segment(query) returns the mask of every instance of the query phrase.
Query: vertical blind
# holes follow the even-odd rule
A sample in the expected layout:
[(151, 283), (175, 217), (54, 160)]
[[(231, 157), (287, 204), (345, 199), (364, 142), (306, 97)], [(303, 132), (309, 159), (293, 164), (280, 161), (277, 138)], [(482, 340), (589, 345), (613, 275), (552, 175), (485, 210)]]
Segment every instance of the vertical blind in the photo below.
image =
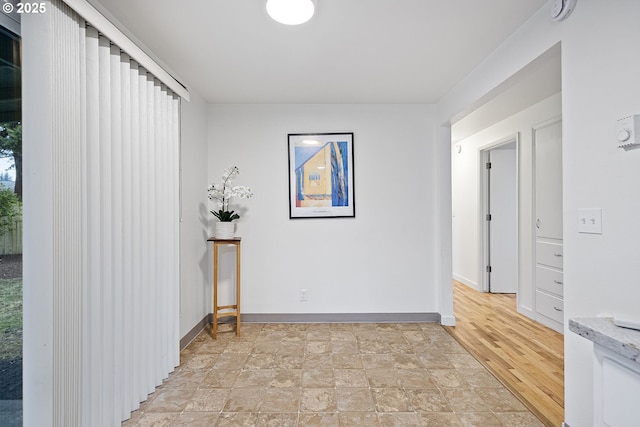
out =
[[(28, 140), (29, 127), (49, 121), (25, 116), (25, 144), (51, 144), (51, 213), (52, 229), (51, 266), (52, 350), (51, 425), (63, 427), (84, 426), (119, 426), (179, 363), (179, 202), (178, 177), (180, 106), (179, 97), (61, 1), (53, 0), (47, 13), (52, 33), (50, 64), (43, 64), (43, 70), (51, 69), (51, 141)], [(31, 351), (29, 337), (35, 334), (25, 332), (25, 352)], [(27, 247), (24, 254), (30, 265), (37, 265), (39, 260), (31, 258)], [(25, 400), (30, 399), (30, 384), (25, 382)], [(25, 288), (45, 285), (29, 282), (26, 276)], [(28, 296), (32, 292), (25, 292), (25, 306), (29, 305)], [(25, 201), (25, 210), (36, 208)], [(37, 185), (37, 180), (30, 178), (31, 187)], [(31, 417), (25, 410), (25, 423)]]

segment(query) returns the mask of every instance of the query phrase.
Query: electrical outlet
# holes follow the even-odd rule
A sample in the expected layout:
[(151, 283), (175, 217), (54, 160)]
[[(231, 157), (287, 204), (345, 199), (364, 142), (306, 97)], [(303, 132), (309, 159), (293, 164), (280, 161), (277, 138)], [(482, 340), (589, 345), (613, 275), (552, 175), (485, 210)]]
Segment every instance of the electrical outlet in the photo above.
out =
[(308, 293), (307, 289), (300, 289), (299, 294), (299, 300), (303, 302), (307, 301), (308, 299)]

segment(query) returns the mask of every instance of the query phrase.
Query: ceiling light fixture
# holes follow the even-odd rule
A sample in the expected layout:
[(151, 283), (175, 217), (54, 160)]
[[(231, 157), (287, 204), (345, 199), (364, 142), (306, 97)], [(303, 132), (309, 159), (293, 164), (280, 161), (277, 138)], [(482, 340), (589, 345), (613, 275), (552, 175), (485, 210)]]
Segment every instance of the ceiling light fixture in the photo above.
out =
[(315, 9), (315, 5), (313, 0), (267, 0), (266, 5), (267, 12), (271, 18), (280, 23), (287, 25), (298, 25), (307, 22), (314, 15)]

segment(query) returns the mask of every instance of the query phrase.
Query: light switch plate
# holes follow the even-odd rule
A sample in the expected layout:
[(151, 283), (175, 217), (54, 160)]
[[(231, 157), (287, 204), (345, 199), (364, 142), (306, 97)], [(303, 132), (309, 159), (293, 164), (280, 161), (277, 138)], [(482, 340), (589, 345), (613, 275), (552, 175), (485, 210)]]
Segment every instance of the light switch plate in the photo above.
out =
[(602, 208), (578, 208), (578, 233), (595, 234), (602, 234)]

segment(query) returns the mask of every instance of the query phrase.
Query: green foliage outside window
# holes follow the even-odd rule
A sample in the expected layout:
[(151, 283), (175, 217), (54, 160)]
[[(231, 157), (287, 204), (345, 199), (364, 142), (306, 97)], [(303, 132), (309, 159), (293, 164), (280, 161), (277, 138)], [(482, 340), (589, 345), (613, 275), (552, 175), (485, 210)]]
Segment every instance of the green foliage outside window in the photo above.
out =
[(14, 226), (16, 220), (21, 217), (22, 209), (22, 205), (15, 192), (7, 187), (0, 185), (0, 235)]
[(9, 158), (13, 160), (13, 164), (12, 166), (16, 171), (16, 178), (14, 191), (20, 201), (22, 198), (22, 127), (21, 122), (8, 122), (0, 124), (0, 157)]

